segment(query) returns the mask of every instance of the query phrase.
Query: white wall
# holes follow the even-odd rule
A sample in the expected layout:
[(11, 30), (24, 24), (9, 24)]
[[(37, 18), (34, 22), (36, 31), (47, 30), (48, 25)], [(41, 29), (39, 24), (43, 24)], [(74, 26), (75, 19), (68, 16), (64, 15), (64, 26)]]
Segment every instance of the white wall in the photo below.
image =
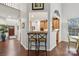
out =
[[(27, 4), (23, 4), (25, 5), (20, 8), (24, 8), (23, 7), (25, 8), (24, 11), (20, 11), (20, 18), (21, 22), (20, 27), (20, 35), (21, 41), (20, 39), (21, 43), (25, 49), (28, 49), (28, 38), (27, 33), (28, 27), (26, 26), (28, 26), (27, 22), (28, 24), (27, 19), (28, 21), (27, 16)], [(22, 29), (22, 23), (26, 24), (25, 25), (24, 29), (23, 27)]]
[[(51, 3), (50, 6), (50, 50), (52, 50), (56, 45), (56, 31), (52, 30), (52, 18), (55, 16), (54, 11), (54, 10), (58, 10), (60, 14), (60, 18), (59, 16), (60, 21), (60, 25), (59, 36), (59, 42), (61, 42), (61, 19), (62, 21), (61, 16), (61, 4), (59, 3)], [(57, 15), (57, 17), (58, 17), (58, 16)]]
[[(29, 15), (29, 21), (32, 21), (32, 26), (36, 27), (35, 28), (34, 32), (35, 31), (40, 31), (40, 21), (43, 20), (47, 20), (48, 18), (48, 13), (46, 12), (30, 12)], [(31, 30), (29, 26), (29, 32)]]
[(62, 8), (63, 12), (62, 10), (63, 15), (61, 16), (63, 16), (62, 23), (62, 32), (61, 33), (62, 41), (68, 41), (67, 37), (68, 31), (68, 24), (67, 24), (69, 19), (74, 18), (75, 18), (79, 17), (79, 4), (77, 3), (64, 3), (66, 4), (62, 4)]
[[(35, 27), (34, 31), (40, 31), (40, 21), (39, 20), (35, 20), (31, 23), (33, 24), (31, 25)], [(30, 30), (31, 30), (31, 29), (30, 28)]]
[(0, 24), (6, 24), (5, 19), (6, 18), (0, 17)]

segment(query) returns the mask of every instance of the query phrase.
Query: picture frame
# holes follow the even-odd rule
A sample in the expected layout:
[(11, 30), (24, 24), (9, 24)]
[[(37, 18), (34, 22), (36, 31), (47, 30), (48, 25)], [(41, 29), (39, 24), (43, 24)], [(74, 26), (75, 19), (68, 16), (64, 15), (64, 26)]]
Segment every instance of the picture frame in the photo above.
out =
[(25, 27), (25, 23), (23, 21), (22, 26), (23, 30)]
[(32, 30), (35, 30), (35, 26), (32, 26)]
[(17, 30), (19, 30), (19, 26), (17, 26)]
[(32, 10), (44, 10), (44, 3), (32, 3)]

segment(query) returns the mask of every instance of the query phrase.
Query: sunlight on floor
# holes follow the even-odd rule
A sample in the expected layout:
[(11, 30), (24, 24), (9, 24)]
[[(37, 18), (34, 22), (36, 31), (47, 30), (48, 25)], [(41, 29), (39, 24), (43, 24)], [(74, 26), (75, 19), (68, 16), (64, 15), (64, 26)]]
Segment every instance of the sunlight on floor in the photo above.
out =
[(15, 55), (16, 54), (15, 51), (15, 47), (14, 40), (10, 40), (10, 42), (8, 42), (8, 49), (7, 47), (8, 51), (8, 55)]
[(76, 49), (74, 48), (70, 48), (69, 51), (70, 53), (75, 54), (77, 53)]

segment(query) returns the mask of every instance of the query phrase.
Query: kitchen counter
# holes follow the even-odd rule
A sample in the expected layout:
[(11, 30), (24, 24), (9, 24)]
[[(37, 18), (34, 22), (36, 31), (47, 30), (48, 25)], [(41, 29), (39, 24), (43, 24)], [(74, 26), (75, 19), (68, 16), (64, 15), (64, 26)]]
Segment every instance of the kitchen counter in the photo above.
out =
[(29, 32), (26, 34), (37, 33), (39, 34), (40, 32), (40, 34), (45, 33), (47, 34), (47, 31), (33, 31)]

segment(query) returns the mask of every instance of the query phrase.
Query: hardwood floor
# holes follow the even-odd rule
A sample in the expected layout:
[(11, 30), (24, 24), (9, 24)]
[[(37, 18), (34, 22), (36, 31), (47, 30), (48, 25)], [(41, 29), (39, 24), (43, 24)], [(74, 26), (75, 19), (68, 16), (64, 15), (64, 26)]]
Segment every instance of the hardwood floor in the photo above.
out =
[[(15, 39), (16, 40), (12, 39), (10, 40), (8, 40), (4, 42), (0, 42), (0, 56), (28, 56), (28, 51), (29, 50), (25, 50), (21, 45), (20, 42)], [(60, 44), (51, 51), (47, 53), (48, 56), (78, 56), (79, 55), (76, 51), (74, 42), (73, 44), (72, 42), (71, 47), (69, 51), (67, 42), (61, 42)], [(37, 56), (38, 55), (37, 52), (33, 51), (32, 52), (31, 50), (29, 55), (32, 56)], [(46, 54), (44, 51), (38, 51), (40, 52), (39, 55), (41, 56), (45, 56)]]
[(20, 42), (19, 42), (15, 39), (10, 39), (12, 40), (8, 40), (4, 42), (0, 42), (0, 56), (23, 56), (28, 55), (27, 49), (26, 51), (21, 45)]
[(76, 52), (75, 43), (71, 43), (70, 48), (69, 50), (68, 47), (68, 43), (66, 42), (62, 42), (50, 52), (50, 56), (78, 56), (79, 55), (77, 51)]

